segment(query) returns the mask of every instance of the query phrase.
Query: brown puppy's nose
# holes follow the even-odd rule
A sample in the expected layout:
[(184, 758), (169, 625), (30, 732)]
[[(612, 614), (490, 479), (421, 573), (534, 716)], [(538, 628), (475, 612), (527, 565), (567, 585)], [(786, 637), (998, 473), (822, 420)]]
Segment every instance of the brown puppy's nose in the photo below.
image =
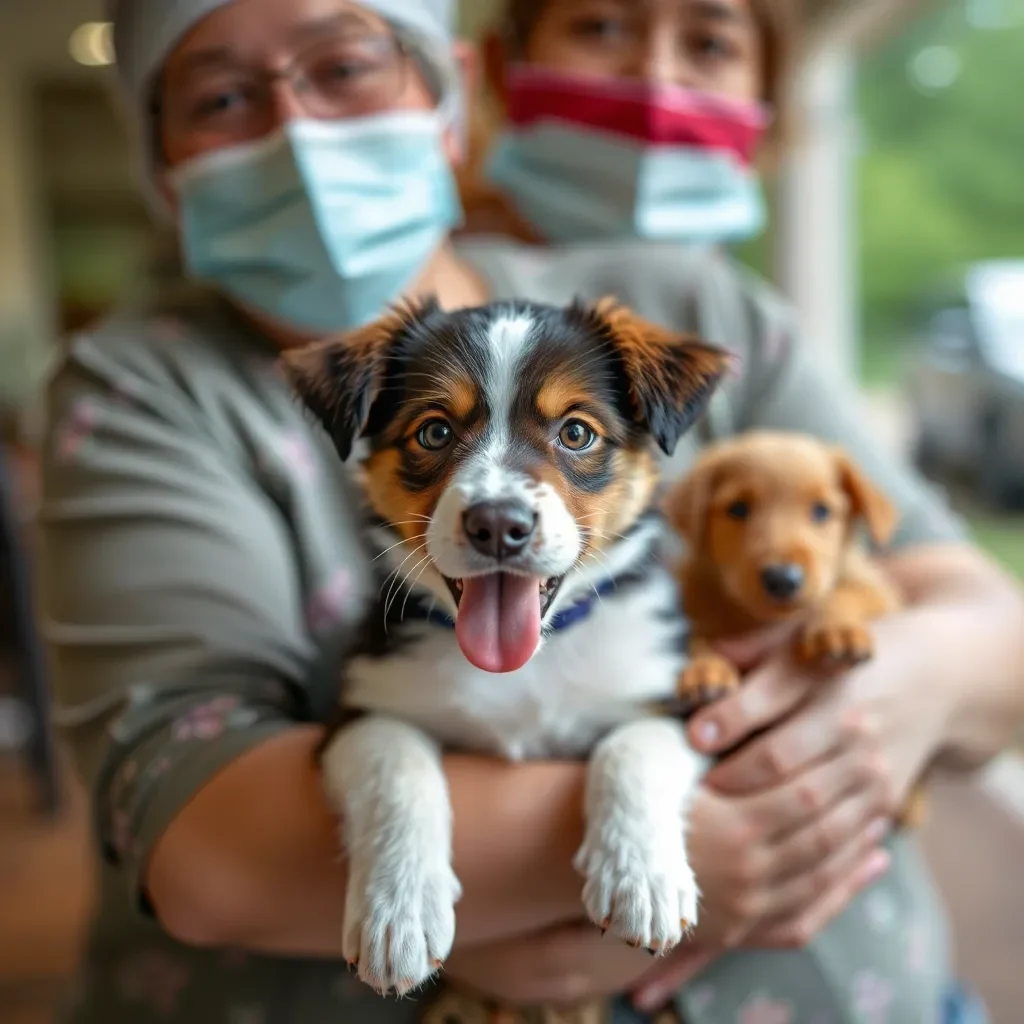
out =
[(463, 529), (472, 546), (481, 554), (499, 560), (518, 554), (527, 546), (536, 529), (537, 516), (526, 504), (514, 501), (482, 502), (466, 510), (463, 516)]
[(772, 599), (782, 601), (790, 600), (799, 593), (804, 583), (804, 571), (799, 565), (791, 564), (778, 564), (769, 566), (763, 569), (761, 575), (762, 584), (766, 592)]

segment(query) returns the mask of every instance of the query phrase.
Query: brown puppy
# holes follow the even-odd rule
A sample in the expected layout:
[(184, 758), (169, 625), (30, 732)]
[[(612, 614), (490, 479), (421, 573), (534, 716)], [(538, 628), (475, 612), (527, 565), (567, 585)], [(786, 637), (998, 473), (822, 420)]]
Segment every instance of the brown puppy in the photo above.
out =
[[(686, 542), (687, 552), (678, 573), (691, 626), (690, 663), (679, 679), (679, 697), (691, 708), (717, 699), (741, 684), (737, 668), (714, 650), (713, 642), (790, 621), (797, 625), (795, 651), (800, 662), (818, 668), (835, 668), (859, 664), (874, 655), (871, 621), (901, 607), (900, 595), (859, 543), (858, 528), (863, 525), (877, 546), (888, 543), (897, 525), (897, 510), (840, 449), (804, 435), (775, 432), (754, 432), (714, 444), (701, 454), (689, 476), (668, 493), (664, 508), (673, 527)], [(906, 825), (918, 821), (921, 812), (916, 793), (901, 818)]]

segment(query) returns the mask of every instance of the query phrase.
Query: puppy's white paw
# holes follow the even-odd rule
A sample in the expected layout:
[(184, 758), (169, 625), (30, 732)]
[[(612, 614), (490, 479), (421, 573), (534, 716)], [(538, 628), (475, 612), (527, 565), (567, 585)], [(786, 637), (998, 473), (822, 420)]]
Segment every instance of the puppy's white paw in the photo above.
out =
[(423, 984), (441, 967), (451, 950), (455, 932), (454, 906), (461, 894), (461, 887), (448, 862), (443, 859), (390, 858), (386, 856), (374, 863), (350, 862), (343, 935), (343, 954), (348, 963), (357, 966), (359, 978), (381, 995), (393, 990), (400, 996)]
[(631, 946), (644, 947), (662, 956), (677, 946), (697, 922), (699, 890), (686, 856), (681, 822), (672, 832), (663, 828), (647, 829), (623, 827), (622, 823), (609, 823), (603, 828), (595, 821), (575, 859), (576, 868), (584, 877), (583, 902), (590, 919), (604, 930), (609, 930)]

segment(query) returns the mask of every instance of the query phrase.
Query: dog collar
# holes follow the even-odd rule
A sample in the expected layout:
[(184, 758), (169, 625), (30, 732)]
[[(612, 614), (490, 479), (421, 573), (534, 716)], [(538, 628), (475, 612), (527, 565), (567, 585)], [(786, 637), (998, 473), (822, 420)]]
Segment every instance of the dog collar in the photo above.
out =
[[(544, 632), (561, 632), (589, 617), (598, 601), (616, 589), (619, 580), (607, 579), (593, 587), (591, 592), (555, 615), (544, 627)], [(419, 619), (447, 629), (455, 629), (455, 620), (445, 613), (434, 608), (426, 608), (422, 604), (407, 609), (406, 619)]]

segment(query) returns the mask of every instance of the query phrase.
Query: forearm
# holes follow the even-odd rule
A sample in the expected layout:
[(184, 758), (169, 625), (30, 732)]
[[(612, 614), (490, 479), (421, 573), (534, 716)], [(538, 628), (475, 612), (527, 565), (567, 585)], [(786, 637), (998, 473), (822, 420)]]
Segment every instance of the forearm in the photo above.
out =
[(886, 566), (907, 598), (909, 607), (907, 626), (916, 619), (921, 628), (920, 636), (907, 642), (919, 644), (918, 664), (934, 685), (936, 698), (944, 701), (947, 706), (945, 744), (936, 753), (973, 766), (981, 765), (1009, 745), (1024, 727), (1024, 595), (1019, 586), (983, 556), (969, 548), (959, 547), (939, 548), (892, 557)]
[[(145, 875), (148, 894), (165, 929), (190, 944), (227, 946), (280, 955), (338, 957), (346, 882), (337, 826), (324, 797), (312, 756), (320, 730), (298, 727), (266, 743), (230, 765), (197, 794), (156, 844)], [(451, 757), (445, 762), (454, 810), (454, 861), (465, 892), (458, 906), (458, 945), (471, 945), (535, 931), (580, 914), (580, 883), (570, 864), (581, 837), (583, 770), (579, 765), (512, 765), (480, 759)]]

